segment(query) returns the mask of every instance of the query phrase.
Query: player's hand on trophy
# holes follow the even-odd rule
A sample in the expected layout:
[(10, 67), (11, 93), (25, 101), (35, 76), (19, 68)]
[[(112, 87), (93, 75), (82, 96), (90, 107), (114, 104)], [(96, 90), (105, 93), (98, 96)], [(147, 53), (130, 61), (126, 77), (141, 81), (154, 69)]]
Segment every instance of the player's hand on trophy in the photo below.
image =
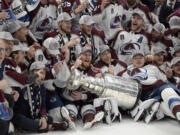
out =
[(81, 66), (82, 62), (81, 58), (82, 56), (81, 54), (76, 60), (74, 64), (74, 68), (76, 69)]
[(114, 75), (114, 67), (111, 65), (109, 65), (108, 72), (109, 73), (113, 75)]
[(102, 73), (99, 73), (94, 76), (100, 78), (104, 75)]
[(95, 68), (95, 69), (97, 72), (98, 73), (94, 76), (99, 78), (103, 76), (102, 70), (99, 68)]
[(76, 100), (81, 100), (82, 98), (82, 93), (77, 91), (73, 91), (71, 94), (71, 97)]

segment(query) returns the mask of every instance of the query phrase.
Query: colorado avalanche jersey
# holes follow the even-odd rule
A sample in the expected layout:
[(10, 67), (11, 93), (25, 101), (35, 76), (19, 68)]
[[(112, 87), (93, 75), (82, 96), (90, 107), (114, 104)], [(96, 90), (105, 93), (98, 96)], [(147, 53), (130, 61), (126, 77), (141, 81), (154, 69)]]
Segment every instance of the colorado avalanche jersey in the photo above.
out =
[(103, 10), (102, 12), (100, 9), (100, 5), (97, 5), (97, 7), (95, 7), (93, 14), (93, 18), (95, 22), (98, 26), (99, 27), (103, 30), (104, 30), (107, 40), (109, 40), (113, 38), (116, 34), (119, 31), (116, 29), (121, 28), (122, 17), (123, 13), (123, 7), (121, 5), (115, 4), (110, 4), (106, 6)]
[(146, 55), (150, 54), (150, 48), (148, 44), (148, 40), (146, 36), (142, 34), (136, 34), (133, 32), (121, 31), (117, 36), (114, 42), (113, 47), (116, 52), (117, 55), (119, 59), (124, 61), (125, 62), (129, 65), (130, 64), (130, 60), (132, 55), (134, 52), (135, 51), (141, 51)]

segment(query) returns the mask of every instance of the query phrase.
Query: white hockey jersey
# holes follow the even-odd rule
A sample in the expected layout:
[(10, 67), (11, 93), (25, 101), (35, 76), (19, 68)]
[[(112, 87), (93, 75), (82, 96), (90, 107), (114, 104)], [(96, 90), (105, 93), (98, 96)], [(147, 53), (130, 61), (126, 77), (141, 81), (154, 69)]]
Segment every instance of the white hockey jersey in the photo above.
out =
[[(117, 29), (122, 27), (121, 24), (122, 22), (123, 8), (121, 5), (115, 4), (110, 4), (106, 6), (103, 11), (98, 12), (94, 12), (93, 19), (98, 26), (99, 27), (103, 30), (104, 30), (106, 37), (107, 40), (113, 39), (113, 38), (116, 34), (118, 31)], [(101, 7), (96, 7), (95, 10), (97, 10)]]
[(148, 44), (148, 40), (147, 37), (142, 34), (136, 34), (133, 32), (121, 31), (117, 36), (115, 40), (114, 41), (113, 47), (116, 52), (117, 55), (119, 59), (123, 60), (128, 65), (130, 64), (130, 60), (132, 55), (134, 51), (141, 51), (146, 55), (150, 54), (150, 49)]
[(53, 29), (57, 28), (57, 24), (56, 20), (57, 16), (57, 7), (54, 5), (50, 4), (47, 6), (43, 7), (41, 6), (36, 8), (40, 8), (39, 9), (37, 13), (33, 18), (31, 23), (29, 27), (29, 28), (34, 35), (37, 39), (42, 40), (45, 33), (51, 30), (52, 29)]

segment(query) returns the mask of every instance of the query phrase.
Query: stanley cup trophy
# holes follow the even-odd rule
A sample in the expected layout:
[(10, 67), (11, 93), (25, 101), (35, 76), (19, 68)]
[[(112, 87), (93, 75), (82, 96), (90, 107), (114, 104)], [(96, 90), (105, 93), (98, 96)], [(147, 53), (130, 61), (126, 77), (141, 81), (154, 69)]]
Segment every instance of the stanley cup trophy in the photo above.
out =
[(86, 90), (96, 94), (100, 97), (114, 97), (118, 102), (119, 107), (120, 107), (124, 110), (129, 110), (133, 108), (136, 104), (139, 99), (141, 91), (141, 86), (137, 81), (129, 79), (121, 78), (123, 77), (114, 76), (110, 74), (105, 74), (104, 76), (100, 78), (96, 77), (92, 77), (85, 75), (82, 74), (82, 73), (75, 69), (73, 69), (70, 77), (68, 81), (67, 88), (70, 90), (74, 90), (79, 88), (80, 87), (81, 87)]

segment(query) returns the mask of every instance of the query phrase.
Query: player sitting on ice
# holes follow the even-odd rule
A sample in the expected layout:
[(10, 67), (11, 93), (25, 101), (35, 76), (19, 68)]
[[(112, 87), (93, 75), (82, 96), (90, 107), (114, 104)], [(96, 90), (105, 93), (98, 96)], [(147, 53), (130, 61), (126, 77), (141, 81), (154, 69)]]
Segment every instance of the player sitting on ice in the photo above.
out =
[[(96, 113), (96, 111), (93, 105), (93, 101), (96, 97), (97, 99), (97, 95), (91, 93), (84, 90), (80, 87), (80, 88), (71, 91), (69, 90), (65, 90), (62, 95), (64, 99), (64, 104), (67, 106), (65, 106), (68, 110), (70, 114), (71, 118), (71, 120), (75, 122), (76, 118), (77, 120), (78, 112), (78, 108), (80, 109), (81, 115), (84, 125), (84, 127), (85, 129), (90, 128), (104, 117), (104, 113), (102, 112), (100, 112)], [(80, 55), (74, 64), (71, 68), (72, 70), (76, 69), (83, 73), (83, 74), (87, 74), (89, 76), (96, 76), (100, 73), (98, 69), (97, 69), (91, 65), (92, 59), (92, 50), (91, 48), (83, 47), (82, 51)], [(75, 129), (75, 123), (73, 126), (74, 126)], [(72, 126), (72, 125), (73, 124), (69, 125)]]
[(30, 69), (30, 74), (37, 74), (37, 72), (41, 75), (36, 79), (37, 80), (32, 82), (26, 87), (22, 89), (16, 89), (19, 93), (20, 95), (18, 100), (15, 105), (14, 110), (14, 116), (12, 121), (16, 128), (21, 129), (26, 131), (37, 132), (41, 133), (50, 131), (59, 130), (66, 130), (68, 127), (68, 122), (64, 121), (60, 123), (53, 123), (53, 121), (52, 117), (48, 116), (46, 110), (46, 91), (42, 85), (42, 82), (45, 78), (45, 73), (46, 75), (45, 68), (45, 64), (41, 62), (35, 62), (31, 64)]
[[(126, 63), (123, 62), (123, 61), (112, 59), (110, 51), (110, 48), (106, 45), (102, 45), (100, 46), (100, 50), (99, 59), (100, 59), (95, 65), (95, 67), (100, 68), (102, 73), (102, 75), (106, 73), (112, 74), (113, 75), (118, 76), (125, 72), (127, 67)], [(100, 110), (105, 112), (104, 122), (108, 123), (109, 124), (115, 120), (117, 118), (118, 118), (120, 122), (121, 118), (121, 114), (120, 114), (118, 109), (118, 105), (117, 101), (113, 98), (98, 98), (94, 100), (94, 105), (96, 109), (96, 111), (100, 111)]]
[[(124, 78), (129, 76), (130, 78), (138, 80), (142, 85), (142, 92), (141, 99), (143, 102), (140, 101), (136, 108), (132, 111), (131, 112), (131, 116), (133, 117), (135, 121), (137, 121), (143, 118), (144, 119), (146, 123), (149, 123), (155, 116), (157, 119), (161, 119), (165, 116), (163, 115), (169, 112), (173, 113), (172, 117), (177, 119), (179, 122), (180, 118), (179, 115), (180, 99), (180, 95), (179, 97), (180, 92), (178, 88), (174, 85), (170, 83), (169, 84), (168, 78), (167, 76), (169, 71), (165, 69), (165, 72), (160, 69), (158, 65), (148, 65), (144, 66), (145, 61), (144, 56), (142, 52), (135, 52), (132, 58), (132, 64), (131, 68), (128, 68), (127, 72), (123, 74)], [(164, 51), (156, 49), (157, 52), (158, 50), (160, 54)], [(165, 108), (167, 108), (162, 110), (162, 104)]]

